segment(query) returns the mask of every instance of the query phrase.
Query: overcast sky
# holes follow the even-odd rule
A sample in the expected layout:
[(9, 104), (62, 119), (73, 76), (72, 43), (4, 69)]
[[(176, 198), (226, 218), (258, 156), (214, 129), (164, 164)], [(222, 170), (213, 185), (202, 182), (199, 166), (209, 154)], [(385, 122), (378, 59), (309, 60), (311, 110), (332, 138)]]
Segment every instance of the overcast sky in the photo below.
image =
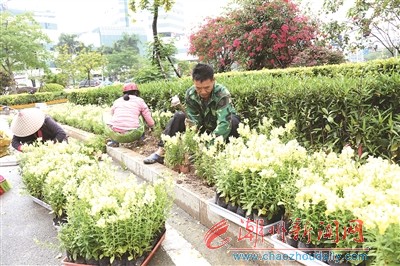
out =
[[(94, 27), (101, 25), (104, 20), (104, 15), (111, 1), (101, 0), (9, 0), (7, 4), (9, 8), (19, 8), (23, 7), (27, 10), (56, 10), (60, 31), (77, 31), (88, 30)], [(185, 0), (185, 19), (189, 25), (200, 24), (204, 17), (218, 15), (224, 8), (224, 7), (228, 2), (228, 0)], [(2, 2), (6, 1), (8, 0), (0, 0)]]
[[(0, 2), (6, 1), (10, 8), (15, 7), (19, 8), (24, 7), (28, 10), (38, 9), (43, 10), (47, 9), (52, 10), (56, 10), (58, 21), (59, 29), (64, 32), (85, 31), (89, 30), (97, 26), (101, 26), (104, 21), (104, 15), (109, 6), (112, 1), (100, 0), (0, 0)], [(185, 19), (189, 28), (190, 28), (201, 23), (205, 17), (209, 16), (214, 17), (222, 13), (226, 8), (230, 0), (184, 0), (185, 10)], [(323, 0), (301, 0), (302, 3), (311, 3), (311, 6), (315, 12), (322, 7)], [(353, 1), (345, 1), (346, 3)]]

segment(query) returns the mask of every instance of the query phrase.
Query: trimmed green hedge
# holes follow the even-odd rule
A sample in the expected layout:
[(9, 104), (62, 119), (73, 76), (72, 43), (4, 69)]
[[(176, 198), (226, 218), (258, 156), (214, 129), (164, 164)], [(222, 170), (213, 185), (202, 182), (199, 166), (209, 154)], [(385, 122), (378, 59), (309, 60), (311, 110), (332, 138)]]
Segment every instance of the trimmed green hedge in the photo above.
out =
[(53, 92), (62, 91), (64, 90), (64, 86), (61, 85), (56, 83), (49, 83), (45, 84), (41, 89), (40, 87), (40, 92)]
[(67, 99), (67, 94), (63, 91), (59, 91), (61, 92), (46, 92), (31, 94), (23, 93), (25, 94), (20, 94), (6, 95), (0, 96), (0, 105), (8, 105), (6, 106), (18, 105), (34, 103), (52, 101), (52, 100)]
[[(273, 118), (276, 126), (283, 125), (291, 119), (296, 120), (298, 139), (305, 147), (311, 150), (323, 147), (336, 151), (340, 151), (344, 145), (349, 145), (361, 151), (366, 151), (373, 155), (400, 161), (400, 106), (400, 59), (389, 59), (364, 63), (289, 69), (245, 72), (233, 72), (215, 75), (218, 82), (226, 86), (231, 92), (235, 106), (242, 118), (248, 118), (251, 125), (257, 124), (263, 116)], [(166, 82), (154, 82), (139, 85), (141, 96), (151, 108), (164, 110), (169, 109), (171, 96), (178, 95), (183, 102), (186, 89), (193, 85), (190, 77), (177, 80)], [(77, 91), (68, 93), (68, 101), (77, 104), (84, 104), (111, 105), (113, 101), (122, 95), (122, 84), (103, 88), (84, 91)]]

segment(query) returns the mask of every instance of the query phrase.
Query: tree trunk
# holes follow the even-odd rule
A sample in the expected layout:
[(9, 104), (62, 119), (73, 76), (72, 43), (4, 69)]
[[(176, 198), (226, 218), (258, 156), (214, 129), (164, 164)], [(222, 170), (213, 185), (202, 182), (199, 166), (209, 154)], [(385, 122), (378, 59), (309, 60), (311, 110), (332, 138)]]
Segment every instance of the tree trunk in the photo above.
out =
[(153, 62), (155, 62), (160, 71), (163, 75), (165, 79), (167, 78), (166, 74), (162, 66), (161, 61), (160, 43), (158, 37), (157, 23), (158, 17), (158, 7), (155, 2), (154, 6), (154, 10), (152, 26), (153, 36), (154, 41), (153, 44)]
[(176, 75), (180, 78), (181, 78), (181, 75), (180, 74), (175, 67), (170, 57), (168, 55), (167, 58), (173, 69)]

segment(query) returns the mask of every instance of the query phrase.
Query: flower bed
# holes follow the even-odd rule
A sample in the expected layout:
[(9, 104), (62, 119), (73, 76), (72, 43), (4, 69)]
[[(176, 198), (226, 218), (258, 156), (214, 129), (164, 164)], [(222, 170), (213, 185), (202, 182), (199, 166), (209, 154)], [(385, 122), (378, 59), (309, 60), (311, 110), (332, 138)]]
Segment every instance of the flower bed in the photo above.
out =
[(101, 158), (93, 155), (92, 149), (71, 140), (69, 144), (47, 142), (43, 144), (26, 145), (22, 148), (24, 152), (20, 154), (22, 175), (23, 180), (28, 192), (42, 198), (49, 204), (56, 215), (67, 217), (67, 223), (63, 224), (58, 234), (62, 246), (68, 254), (68, 261), (77, 263), (94, 264), (104, 263), (109, 264), (118, 261), (133, 261), (142, 262), (164, 233), (166, 219), (172, 204), (172, 183), (169, 178), (152, 184), (138, 184), (134, 176), (116, 179), (115, 169), (111, 164), (111, 158), (104, 154)]
[[(360, 157), (351, 148), (346, 148), (339, 154), (327, 150), (314, 152), (308, 152), (298, 144), (291, 132), (294, 127), (293, 121), (284, 127), (274, 128), (271, 120), (264, 119), (258, 128), (251, 129), (245, 122), (239, 129), (241, 137), (226, 144), (218, 139), (212, 143), (210, 136), (197, 136), (190, 131), (168, 139), (170, 143), (166, 147), (166, 160), (173, 169), (175, 163), (182, 163), (190, 155), (198, 176), (204, 178), (211, 184), (215, 184), (217, 194), (230, 203), (232, 211), (239, 206), (243, 217), (250, 217), (254, 220), (263, 218), (258, 215), (266, 215), (270, 218), (284, 209), (286, 222), (292, 220), (291, 226), (286, 228), (290, 237), (296, 237), (312, 247), (351, 249), (356, 248), (371, 248), (368, 253), (369, 263), (399, 263), (399, 244), (400, 222), (398, 194), (400, 181), (399, 166), (381, 158), (368, 158), (365, 154)], [(333, 230), (337, 230), (338, 242)], [(359, 264), (360, 260), (352, 263)], [(315, 231), (308, 231), (311, 227)]]

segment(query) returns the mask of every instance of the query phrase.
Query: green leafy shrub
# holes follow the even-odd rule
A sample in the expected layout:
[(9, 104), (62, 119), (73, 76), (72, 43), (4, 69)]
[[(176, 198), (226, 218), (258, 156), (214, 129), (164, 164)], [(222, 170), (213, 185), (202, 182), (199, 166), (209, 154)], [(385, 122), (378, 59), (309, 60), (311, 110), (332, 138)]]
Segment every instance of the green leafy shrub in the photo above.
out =
[(40, 92), (54, 92), (63, 91), (64, 89), (65, 88), (61, 85), (56, 83), (49, 83), (45, 84), (41, 89), (40, 87)]

